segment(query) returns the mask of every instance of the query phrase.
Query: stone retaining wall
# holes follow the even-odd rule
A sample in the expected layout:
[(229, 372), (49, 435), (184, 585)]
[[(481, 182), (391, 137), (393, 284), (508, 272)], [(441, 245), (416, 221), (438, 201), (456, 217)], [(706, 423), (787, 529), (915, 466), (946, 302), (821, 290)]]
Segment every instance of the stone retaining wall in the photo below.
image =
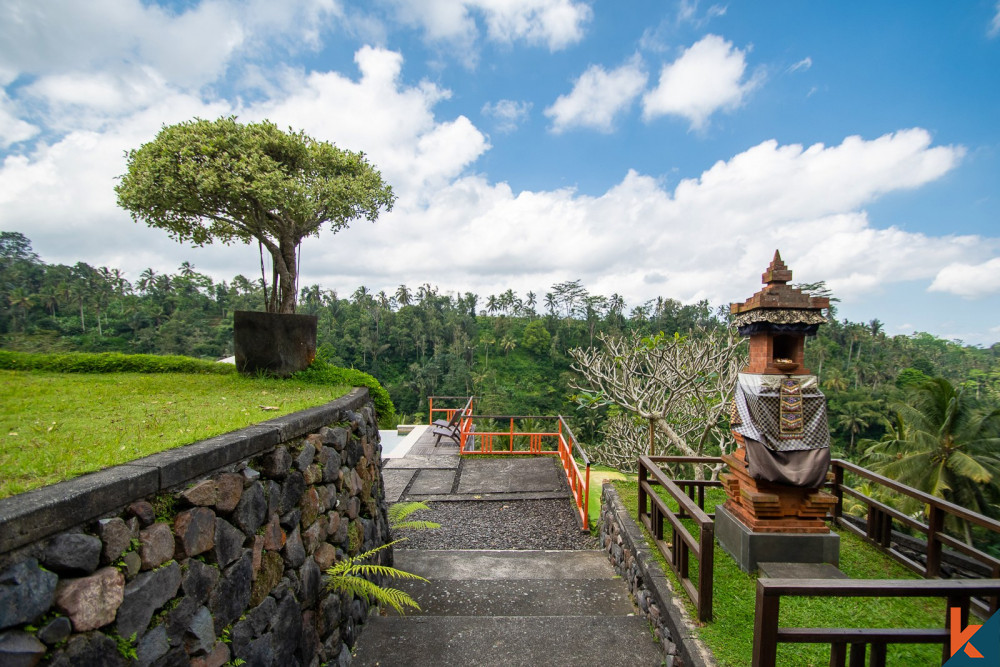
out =
[[(389, 538), (376, 416), (367, 389), (362, 388), (328, 404), (0, 501), (0, 665), (182, 665), (217, 666), (242, 660), (249, 665), (291, 665), (345, 664), (369, 609), (365, 601), (325, 590), (323, 571), (338, 560), (384, 544)], [(392, 565), (391, 550), (385, 550), (380, 563)]]
[(666, 667), (704, 667), (716, 664), (711, 655), (695, 638), (693, 629), (680, 601), (675, 598), (667, 579), (640, 529), (610, 483), (605, 483), (602, 488), (600, 532), (599, 537), (601, 547), (608, 555), (615, 570), (626, 583), (641, 613), (649, 622), (664, 651)]

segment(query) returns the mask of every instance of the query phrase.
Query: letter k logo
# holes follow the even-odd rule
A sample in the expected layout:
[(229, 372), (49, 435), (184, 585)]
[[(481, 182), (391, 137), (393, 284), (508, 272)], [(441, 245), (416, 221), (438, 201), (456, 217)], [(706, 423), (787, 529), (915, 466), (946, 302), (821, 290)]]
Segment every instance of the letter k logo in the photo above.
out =
[(984, 657), (969, 641), (972, 637), (982, 626), (980, 625), (969, 625), (963, 630), (960, 629), (961, 625), (961, 609), (956, 607), (951, 607), (949, 611), (950, 613), (950, 644), (952, 657), (964, 645), (964, 652), (971, 658), (982, 658)]

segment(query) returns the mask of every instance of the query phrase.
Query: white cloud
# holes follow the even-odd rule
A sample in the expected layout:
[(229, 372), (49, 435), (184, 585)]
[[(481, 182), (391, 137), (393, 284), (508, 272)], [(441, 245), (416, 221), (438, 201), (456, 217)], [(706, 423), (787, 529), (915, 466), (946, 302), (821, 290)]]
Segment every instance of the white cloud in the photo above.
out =
[(726, 15), (727, 7), (723, 5), (710, 5), (701, 16), (698, 13), (698, 8), (700, 4), (700, 0), (681, 0), (678, 7), (676, 23), (687, 23), (697, 27), (702, 27), (714, 18)]
[(480, 111), (485, 115), (495, 119), (497, 128), (501, 133), (508, 133), (513, 131), (528, 118), (532, 104), (526, 101), (518, 101), (503, 99), (493, 103), (486, 103)]
[(502, 43), (523, 41), (529, 44), (546, 45), (552, 52), (581, 41), (585, 26), (592, 18), (592, 11), (586, 3), (569, 0), (391, 0), (398, 11), (398, 17), (405, 22), (422, 26), (429, 40), (453, 42), (460, 50), (471, 47), (479, 33), (475, 15), (481, 16), (489, 39)]
[(1000, 2), (997, 2), (995, 9), (995, 13), (991, 22), (990, 28), (988, 30), (988, 36), (992, 38), (1000, 34)]
[(945, 292), (969, 298), (975, 298), (993, 294), (1000, 293), (1000, 257), (996, 257), (987, 261), (977, 264), (971, 264), (964, 262), (957, 262), (943, 267), (937, 274), (928, 291)]
[(716, 35), (708, 35), (689, 48), (674, 62), (663, 67), (658, 85), (643, 97), (643, 116), (648, 120), (667, 114), (678, 115), (688, 119), (693, 129), (702, 128), (712, 114), (719, 110), (732, 110), (742, 105), (746, 95), (760, 83), (758, 77), (744, 80), (746, 69), (745, 52), (735, 48), (733, 44)]
[[(1000, 251), (999, 239), (968, 236), (936, 237), (873, 225), (863, 208), (886, 193), (920, 187), (954, 170), (965, 150), (957, 146), (934, 146), (927, 131), (913, 128), (871, 139), (848, 137), (837, 145), (783, 145), (773, 140), (754, 145), (669, 188), (654, 177), (632, 170), (600, 196), (585, 196), (571, 189), (519, 192), (472, 170), (490, 146), (483, 133), (466, 116), (437, 117), (435, 109), (451, 92), (431, 82), (406, 83), (400, 53), (366, 46), (355, 53), (358, 74), (332, 71), (307, 73), (289, 68), (263, 73), (269, 86), (263, 99), (247, 102), (208, 101), (166, 83), (139, 106), (125, 106), (111, 122), (67, 130), (63, 137), (44, 136), (28, 153), (8, 156), (0, 167), (0, 229), (25, 232), (46, 262), (86, 262), (123, 268), (133, 280), (146, 266), (172, 272), (186, 259), (219, 280), (256, 272), (256, 250), (245, 246), (192, 248), (170, 241), (164, 232), (133, 223), (114, 203), (113, 179), (124, 171), (123, 152), (153, 138), (161, 124), (236, 113), (244, 120), (270, 119), (349, 149), (363, 149), (398, 193), (398, 205), (375, 224), (357, 223), (334, 237), (328, 232), (303, 244), (303, 284), (318, 282), (342, 293), (364, 283), (375, 291), (431, 281), (445, 289), (494, 293), (500, 286), (539, 291), (558, 281), (579, 278), (595, 293), (623, 293), (632, 304), (660, 295), (722, 303), (747, 296), (759, 287), (759, 274), (777, 247), (802, 281), (825, 279), (844, 300), (908, 280), (941, 286), (960, 264), (988, 273)], [(636, 61), (611, 72), (592, 67), (548, 112), (554, 127), (610, 127), (646, 82)], [(31, 85), (36, 95), (71, 107), (96, 90), (110, 98), (125, 99), (124, 75), (83, 77), (75, 83), (53, 73)], [(496, 103), (483, 111), (502, 119), (506, 105)], [(524, 107), (511, 102), (513, 116)]]
[(787, 70), (789, 73), (799, 71), (805, 71), (811, 68), (813, 63), (811, 57), (807, 57), (791, 65)]
[(17, 117), (14, 106), (3, 91), (0, 91), (0, 150), (5, 149), (15, 143), (29, 139), (39, 133), (39, 128)]
[(610, 72), (597, 65), (591, 66), (577, 79), (571, 92), (558, 98), (544, 113), (552, 119), (552, 130), (557, 133), (576, 127), (585, 127), (607, 132), (612, 132), (616, 115), (627, 109), (641, 92), (647, 81), (647, 74), (643, 71), (638, 57)]

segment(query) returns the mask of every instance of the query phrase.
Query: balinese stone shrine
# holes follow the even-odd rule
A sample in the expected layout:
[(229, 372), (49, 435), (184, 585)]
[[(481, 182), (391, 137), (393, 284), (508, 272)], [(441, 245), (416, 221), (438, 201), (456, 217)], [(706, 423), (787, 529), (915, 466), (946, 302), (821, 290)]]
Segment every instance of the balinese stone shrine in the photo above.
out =
[(834, 496), (822, 490), (830, 463), (829, 437), (825, 398), (820, 390), (818, 379), (804, 365), (805, 337), (814, 335), (825, 319), (821, 310), (830, 306), (828, 299), (809, 295), (789, 284), (792, 274), (777, 252), (762, 276), (765, 287), (744, 302), (730, 305), (738, 332), (750, 340), (749, 364), (738, 377), (731, 423), (737, 449), (723, 458), (729, 470), (721, 476), (728, 500), (716, 510), (716, 533), (721, 545), (747, 573), (756, 570), (759, 562), (829, 563), (837, 566), (839, 558), (839, 536), (830, 532), (823, 518), (836, 503)]

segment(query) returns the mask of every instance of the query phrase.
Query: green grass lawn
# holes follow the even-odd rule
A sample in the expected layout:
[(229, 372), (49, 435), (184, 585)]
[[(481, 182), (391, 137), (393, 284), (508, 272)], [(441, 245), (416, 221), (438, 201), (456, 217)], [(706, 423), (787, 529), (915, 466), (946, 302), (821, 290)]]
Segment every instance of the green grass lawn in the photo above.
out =
[(0, 370), (0, 499), (15, 494), (257, 423), (277, 416), (325, 403), (348, 392), (348, 386), (326, 386), (289, 380), (244, 377), (234, 373), (223, 375), (175, 373), (109, 373), (95, 374)]
[[(934, 598), (782, 598), (779, 625), (790, 627), (826, 627), (921, 628), (944, 627), (946, 601)], [(742, 667), (750, 665), (752, 653), (756, 576), (743, 573), (732, 558), (716, 544), (714, 556), (713, 620), (696, 628), (698, 635), (713, 653), (720, 667)], [(841, 536), (840, 569), (852, 579), (915, 579), (919, 577), (852, 534), (845, 531), (837, 531)], [(793, 666), (821, 666), (829, 664), (829, 645), (779, 644), (778, 664)], [(889, 645), (887, 665), (940, 665), (941, 645)], [(637, 482), (616, 481), (614, 486), (635, 520), (637, 507)], [(696, 618), (696, 613), (667, 564), (660, 558), (660, 564), (672, 583), (676, 594), (683, 600), (691, 618)], [(725, 499), (724, 492), (718, 488), (706, 495), (706, 509), (710, 512)], [(697, 567), (692, 560), (691, 579), (697, 579)], [(669, 525), (664, 539), (670, 540)], [(668, 498), (668, 502), (676, 511), (676, 504)], [(687, 522), (693, 535), (693, 524)]]

